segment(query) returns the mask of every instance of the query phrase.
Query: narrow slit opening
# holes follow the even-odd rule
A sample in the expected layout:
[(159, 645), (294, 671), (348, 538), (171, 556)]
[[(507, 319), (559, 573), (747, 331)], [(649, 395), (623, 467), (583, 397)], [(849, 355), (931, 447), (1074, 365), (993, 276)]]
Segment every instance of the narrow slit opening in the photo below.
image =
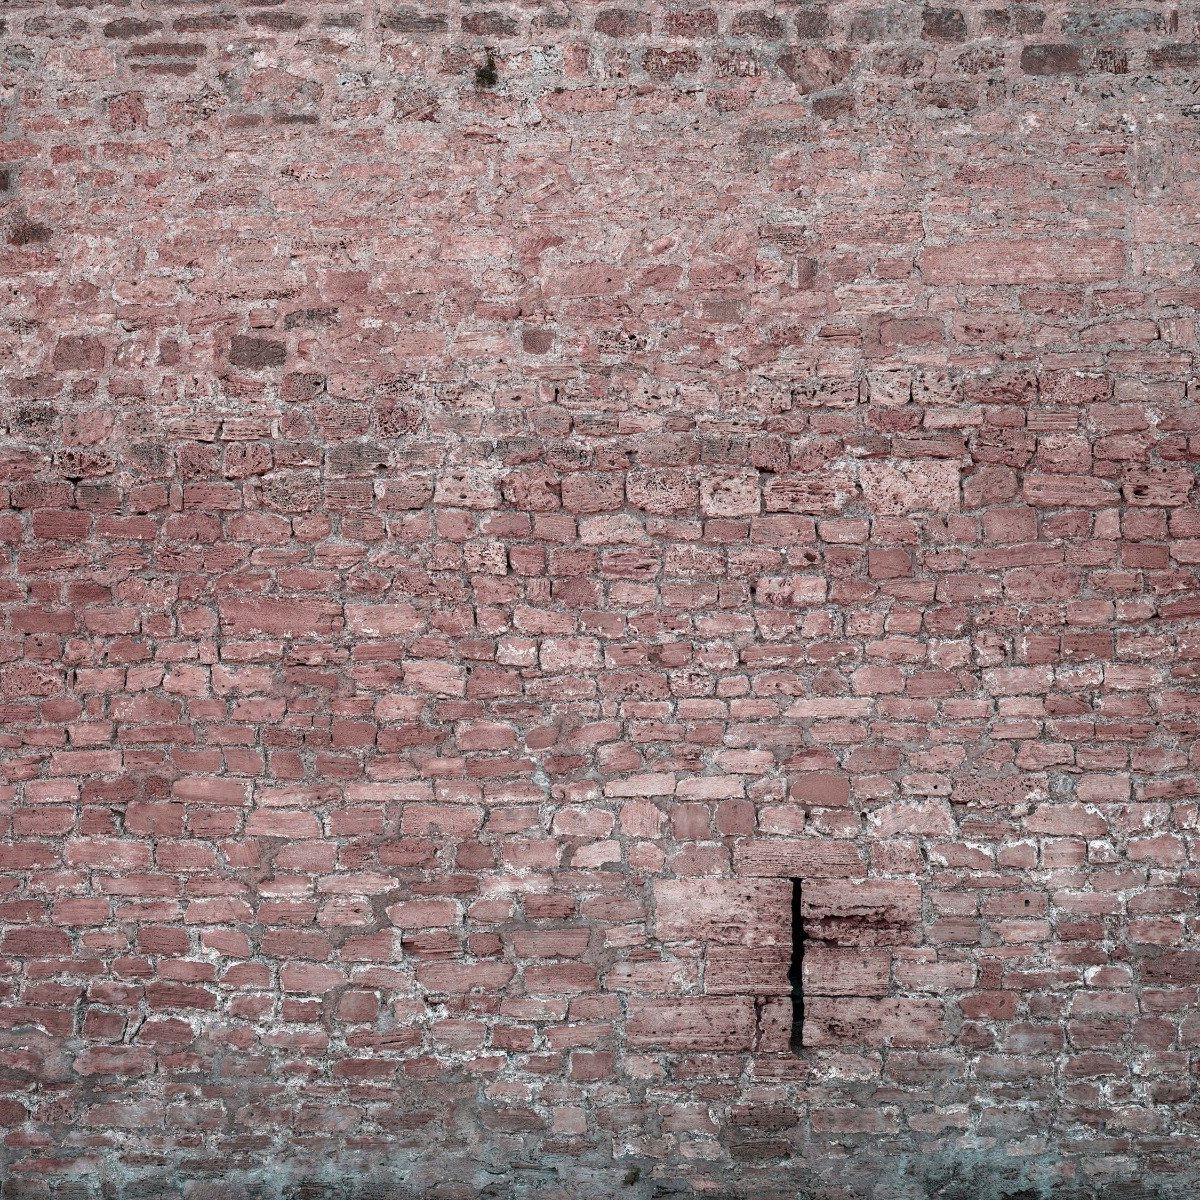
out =
[(793, 1051), (799, 1051), (803, 1046), (804, 1001), (803, 986), (803, 959), (804, 937), (801, 879), (793, 879), (791, 905), (791, 958), (789, 972), (792, 1006), (792, 1019), (790, 1046)]

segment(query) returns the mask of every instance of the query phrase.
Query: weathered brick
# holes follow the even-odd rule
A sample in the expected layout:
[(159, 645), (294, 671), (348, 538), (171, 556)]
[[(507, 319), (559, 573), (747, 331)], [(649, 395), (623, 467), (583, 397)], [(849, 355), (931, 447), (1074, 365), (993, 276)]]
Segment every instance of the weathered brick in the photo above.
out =
[(939, 459), (895, 465), (889, 463), (863, 462), (860, 467), (861, 485), (868, 504), (877, 513), (890, 515), (919, 510), (952, 511), (960, 506), (960, 467), (954, 462)]
[(890, 987), (891, 957), (885, 952), (822, 946), (813, 942), (806, 946), (803, 958), (803, 988), (806, 996), (886, 996)]
[(760, 879), (723, 880), (661, 880), (654, 884), (655, 928), (659, 941), (694, 941), (764, 946), (782, 943), (790, 938), (790, 883)]
[(1195, 258), (1195, 12), (1178, 5), (625, 2), (111, 4), (69, 0), (4, 8), (6, 123), (0, 163), (0, 1102), (6, 1199), (138, 1194), (246, 1200), (264, 1187), (303, 1200), (442, 1194), (798, 1196), (1197, 1195), (1194, 1124), (1200, 575)]
[(790, 995), (792, 989), (788, 975), (791, 959), (790, 946), (769, 946), (757, 944), (750, 946), (708, 945), (705, 956), (704, 990), (707, 995), (752, 995), (757, 996)]
[(292, 598), (255, 597), (223, 600), (220, 609), (222, 626), (232, 635), (259, 633), (283, 637), (316, 638), (339, 632), (342, 626), (342, 607), (334, 602)]
[[(843, 81), (849, 73), (854, 63), (854, 54), (848, 49), (831, 49), (823, 47), (797, 47), (787, 50), (780, 56), (778, 64), (781, 71), (796, 87), (802, 95), (822, 91)], [(803, 21), (798, 19), (797, 25), (802, 27)], [(822, 35), (813, 33), (808, 36), (816, 37)]]
[(960, 42), (965, 39), (967, 31), (966, 20), (963, 12), (957, 9), (926, 7), (922, 12), (922, 32), (924, 37), (937, 41)]
[(406, 638), (419, 631), (424, 622), (418, 609), (410, 604), (347, 604), (345, 608), (346, 628), (351, 635), (357, 637), (393, 637)]
[(787, 840), (762, 840), (739, 843), (735, 849), (735, 867), (739, 873), (749, 876), (781, 876), (814, 878), (845, 877), (860, 874), (862, 867), (862, 853), (856, 845), (850, 842), (830, 842), (813, 839)]
[(897, 880), (849, 880), (833, 882), (816, 881), (803, 885), (802, 896), (806, 935), (835, 946), (866, 946), (910, 944), (916, 940), (920, 918), (921, 890), (917, 883)]
[(1120, 278), (1125, 272), (1125, 249), (1120, 241), (1102, 238), (1052, 239), (1027, 239), (1011, 241), (980, 239), (956, 245), (927, 249), (920, 258), (921, 273), (930, 283), (975, 286), (1104, 282)]
[(1082, 65), (1082, 57), (1078, 48), (1070, 45), (1045, 43), (1026, 46), (1021, 52), (1021, 67), (1029, 75), (1054, 75), (1079, 73)]
[(1027, 502), (1036, 507), (1102, 507), (1115, 502), (1117, 495), (1116, 490), (1110, 482), (1092, 477), (1071, 475), (1031, 475), (1024, 477), (1024, 496)]
[(651, 31), (651, 22), (649, 16), (636, 10), (615, 8), (602, 10), (595, 16), (594, 25), (596, 32), (615, 38), (624, 38), (647, 33)]
[(747, 1051), (752, 1044), (755, 1026), (754, 1004), (748, 997), (735, 998), (698, 998), (673, 1001), (659, 1000), (631, 1000), (626, 1023), (626, 1036), (631, 1047), (667, 1050)]
[(236, 334), (231, 341), (229, 360), (232, 365), (257, 370), (269, 367), (282, 366), (286, 360), (286, 347), (281, 343), (271, 339)]
[(84, 335), (62, 337), (58, 341), (53, 352), (52, 365), (56, 370), (97, 371), (103, 369), (105, 362), (105, 349), (103, 341), (99, 337)]
[(805, 1044), (816, 1047), (849, 1046), (909, 1048), (929, 1047), (941, 1044), (944, 1036), (944, 1009), (941, 1001), (930, 999), (879, 999), (840, 997), (835, 1000), (815, 999), (805, 1010)]

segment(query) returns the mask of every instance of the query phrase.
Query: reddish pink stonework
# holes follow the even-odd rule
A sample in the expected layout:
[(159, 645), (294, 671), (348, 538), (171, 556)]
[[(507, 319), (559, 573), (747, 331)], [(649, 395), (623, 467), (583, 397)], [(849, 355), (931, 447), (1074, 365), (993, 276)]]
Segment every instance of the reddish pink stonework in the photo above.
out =
[[(592, 3), (587, 0), (9, 0), (0, 9), (0, 1168), (4, 1200), (741, 1197), (757, 1200), (1116, 1200), (1193, 1197), (1200, 1188), (1200, 411), (1194, 374), (1200, 304), (1200, 115), (1196, 7), (1159, 3)], [(792, 1049), (792, 880), (805, 932), (803, 1048)]]

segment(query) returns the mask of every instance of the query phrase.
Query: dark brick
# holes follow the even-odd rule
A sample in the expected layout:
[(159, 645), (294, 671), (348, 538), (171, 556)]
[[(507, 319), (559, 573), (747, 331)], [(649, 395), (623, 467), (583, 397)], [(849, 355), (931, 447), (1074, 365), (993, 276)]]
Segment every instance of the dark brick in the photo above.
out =
[(669, 11), (666, 16), (665, 29), (668, 36), (689, 38), (710, 37), (716, 34), (718, 26), (717, 15), (710, 7)]
[(1017, 5), (1011, 11), (1011, 21), (1013, 32), (1020, 34), (1028, 34), (1041, 32), (1045, 26), (1046, 15), (1043, 10), (1031, 6)]
[(1082, 66), (1080, 51), (1072, 46), (1060, 44), (1040, 44), (1025, 47), (1021, 54), (1021, 67), (1027, 74), (1040, 76), (1064, 74), (1078, 74)]
[(404, 8), (382, 15), (381, 28), (393, 32), (422, 35), (443, 32), (449, 27), (447, 19), (443, 14), (426, 12), (410, 8)]
[(1069, 37), (1085, 37), (1110, 38), (1132, 33), (1152, 33), (1166, 29), (1166, 20), (1161, 12), (1142, 9), (1132, 10), (1100, 10), (1073, 10), (1066, 15), (1063, 22), (1063, 32)]
[(959, 42), (965, 39), (967, 31), (965, 15), (958, 9), (925, 8), (922, 15), (923, 23), (922, 31), (925, 38), (938, 41)]
[(253, 27), (269, 29), (278, 32), (292, 32), (298, 30), (307, 24), (307, 17), (297, 13), (275, 12), (265, 12), (247, 16), (247, 23)]
[(85, 335), (60, 337), (53, 354), (52, 364), (56, 370), (99, 370), (103, 368), (105, 360), (105, 351), (103, 342), (97, 337)]
[(161, 30), (161, 22), (125, 17), (110, 22), (103, 27), (105, 37), (127, 39), (144, 37)]
[(1127, 73), (1129, 68), (1129, 53), (1126, 49), (1119, 47), (1103, 47), (1096, 50), (1091, 54), (1089, 62), (1089, 70), (1102, 73), (1123, 74)]
[(769, 40), (779, 40), (785, 36), (786, 28), (782, 19), (773, 13), (760, 10), (752, 10), (736, 14), (731, 25), (731, 31), (734, 36), (759, 38)]
[(233, 365), (257, 370), (263, 368), (281, 366), (286, 360), (286, 348), (281, 342), (244, 335), (235, 335), (232, 340), (229, 359)]
[(49, 241), (54, 231), (51, 227), (43, 223), (34, 221), (18, 221), (10, 228), (8, 239), (11, 245), (19, 247), (34, 244), (41, 244)]
[(832, 50), (818, 47), (808, 48), (801, 47), (789, 50), (780, 57), (778, 64), (781, 71), (793, 82), (802, 93), (818, 92), (835, 85), (846, 78), (854, 62), (852, 51), (845, 49)]
[(207, 51), (207, 47), (201, 43), (180, 43), (157, 42), (139, 44), (129, 48), (128, 53), (132, 56), (144, 57), (185, 58), (198, 57), (204, 55)]
[(475, 36), (509, 37), (517, 34), (519, 30), (518, 22), (507, 15), (495, 12), (483, 12), (466, 15), (462, 20), (462, 28), (464, 33)]
[(1043, 10), (1026, 5), (1016, 5), (1009, 9), (988, 9), (982, 15), (982, 25), (985, 33), (994, 34), (1006, 33), (1029, 34), (1041, 32), (1045, 25), (1045, 14)]
[(649, 16), (643, 13), (626, 9), (609, 9), (597, 14), (594, 24), (596, 32), (615, 38), (621, 38), (647, 34), (651, 31), (651, 22)]
[(696, 52), (688, 49), (670, 50), (659, 48), (648, 48), (645, 53), (643, 64), (645, 72), (653, 78), (665, 80), (681, 74), (692, 74), (700, 69), (700, 57)]
[(130, 69), (148, 75), (157, 75), (183, 77), (196, 72), (196, 64), (192, 62), (166, 61), (152, 61), (137, 61), (130, 63)]
[(1200, 65), (1200, 44), (1175, 44), (1152, 49), (1149, 54), (1150, 63), (1154, 68), (1177, 69), (1193, 69)]
[(301, 327), (318, 327), (334, 324), (338, 321), (339, 311), (336, 307), (321, 307), (293, 311), (286, 314), (284, 321), (284, 329), (289, 330)]
[[(835, 120), (853, 114), (856, 108), (855, 98), (852, 94), (831, 92), (813, 97), (812, 108), (814, 115), (823, 120)], [(816, 265), (814, 259), (799, 259), (797, 265), (798, 281), (802, 287), (812, 283), (816, 276)]]
[(811, 40), (824, 38), (830, 35), (830, 25), (828, 11), (824, 6), (809, 8), (803, 8), (796, 11), (793, 15), (793, 22), (795, 27), (796, 35), (799, 40)]

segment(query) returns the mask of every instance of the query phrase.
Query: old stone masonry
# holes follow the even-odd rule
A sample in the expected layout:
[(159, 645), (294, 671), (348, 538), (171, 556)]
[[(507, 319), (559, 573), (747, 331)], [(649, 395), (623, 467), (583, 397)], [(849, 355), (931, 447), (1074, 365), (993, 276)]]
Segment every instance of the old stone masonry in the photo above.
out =
[(1193, 1200), (1200, 1195), (1200, 7), (1171, 0), (649, 0), (0, 0), (0, 1200)]

